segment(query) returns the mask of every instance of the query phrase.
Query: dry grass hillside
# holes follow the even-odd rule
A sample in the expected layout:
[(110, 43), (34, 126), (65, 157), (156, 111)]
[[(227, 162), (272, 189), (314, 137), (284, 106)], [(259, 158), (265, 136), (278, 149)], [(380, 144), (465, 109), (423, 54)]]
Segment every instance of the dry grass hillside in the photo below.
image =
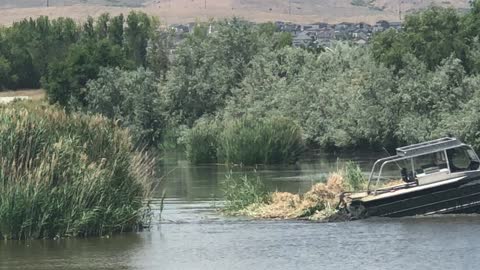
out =
[[(432, 4), (460, 8), (468, 8), (468, 1), (452, 0), (448, 1), (444, 0), (260, 0), (141, 0), (24, 0), (20, 1), (14, 0), (0, 0), (0, 24), (7, 25), (27, 17), (36, 17), (42, 15), (47, 15), (52, 17), (69, 16), (81, 21), (88, 16), (96, 16), (107, 11), (113, 14), (127, 13), (131, 10), (140, 10), (159, 17), (166, 23), (182, 23), (211, 18), (219, 18), (235, 16), (258, 22), (280, 20), (304, 23), (323, 21), (332, 23), (344, 21), (355, 22), (363, 21), (372, 23), (380, 19), (385, 19), (398, 22), (400, 16), (418, 9), (425, 8)], [(49, 1), (49, 7), (45, 7)]]

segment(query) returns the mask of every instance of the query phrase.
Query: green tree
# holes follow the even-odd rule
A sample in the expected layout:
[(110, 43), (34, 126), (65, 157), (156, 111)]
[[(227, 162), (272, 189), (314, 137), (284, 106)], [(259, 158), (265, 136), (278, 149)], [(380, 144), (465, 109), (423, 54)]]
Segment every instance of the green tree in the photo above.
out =
[(136, 12), (131, 12), (128, 16), (126, 22), (127, 26), (124, 33), (125, 37), (125, 44), (128, 57), (138, 66), (146, 66), (146, 59), (148, 42), (156, 29), (158, 25), (155, 20), (144, 13)]
[(259, 52), (260, 48), (257, 29), (249, 23), (236, 19), (214, 23), (207, 23), (198, 25), (182, 44), (176, 49), (175, 60), (167, 77), (167, 82), (162, 89), (166, 99), (167, 109), (172, 119), (191, 126), (198, 119), (204, 115), (213, 114), (225, 106), (226, 100), (239, 85), (243, 79), (251, 59)]
[(123, 71), (118, 68), (102, 68), (97, 79), (89, 81), (86, 86), (88, 105), (88, 110), (96, 113), (100, 113), (110, 118), (120, 121), (121, 125), (132, 130), (134, 135), (139, 143), (145, 143), (151, 145), (158, 146), (161, 140), (164, 123), (160, 104), (161, 100), (158, 89), (158, 84), (155, 74), (142, 68), (132, 71)]
[(400, 70), (406, 64), (402, 62), (402, 55), (407, 53), (412, 53), (415, 57), (424, 62), (429, 70), (434, 70), (446, 58), (453, 54), (455, 58), (459, 59), (465, 64), (467, 63), (466, 52), (470, 43), (463, 37), (463, 31), (462, 18), (457, 11), (451, 8), (432, 7), (424, 11), (407, 16), (403, 25), (403, 30), (398, 33), (394, 30), (386, 31), (375, 36), (373, 40), (373, 47), (375, 58), (390, 67), (394, 67), (396, 71)]
[(46, 90), (51, 103), (58, 103), (63, 106), (67, 107), (74, 106), (87, 106), (86, 93), (83, 89), (88, 81), (96, 78), (101, 67), (107, 67), (126, 66), (127, 64), (123, 51), (119, 46), (113, 44), (108, 40), (105, 39), (100, 41), (94, 41), (86, 40), (78, 44), (71, 47), (69, 52), (64, 60), (58, 61), (50, 65), (48, 72), (43, 80), (43, 85)]
[(166, 76), (170, 66), (170, 52), (174, 45), (174, 32), (166, 30), (168, 31), (156, 31), (151, 39), (147, 48), (147, 67), (155, 73), (160, 79), (166, 80)]

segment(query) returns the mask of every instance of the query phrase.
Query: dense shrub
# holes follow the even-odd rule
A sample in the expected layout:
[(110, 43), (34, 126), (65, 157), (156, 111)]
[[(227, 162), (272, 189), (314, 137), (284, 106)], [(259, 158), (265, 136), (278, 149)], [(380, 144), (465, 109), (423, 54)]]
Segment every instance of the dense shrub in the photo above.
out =
[(244, 117), (237, 120), (233, 120), (225, 121), (222, 132), (219, 137), (219, 157), (229, 163), (241, 163), (246, 165), (261, 164), (288, 163), (297, 161), (303, 150), (303, 144), (301, 128), (290, 119), (281, 117), (274, 117), (262, 119), (256, 119), (252, 117)]
[(144, 154), (134, 151), (128, 132), (102, 117), (77, 114), (68, 115), (61, 110), (49, 106), (30, 103), (22, 103), (0, 107), (0, 199), (0, 238), (10, 239), (50, 238), (68, 236), (85, 236), (102, 235), (124, 231), (133, 231), (141, 222), (146, 210), (142, 201), (149, 196), (153, 170), (153, 161)]

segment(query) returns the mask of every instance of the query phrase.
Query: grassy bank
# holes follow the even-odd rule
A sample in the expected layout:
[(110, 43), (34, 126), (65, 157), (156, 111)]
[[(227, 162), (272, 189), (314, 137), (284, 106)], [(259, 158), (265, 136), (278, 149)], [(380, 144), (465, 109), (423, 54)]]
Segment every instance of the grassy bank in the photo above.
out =
[(11, 239), (51, 238), (69, 236), (95, 236), (136, 229), (146, 212), (143, 205), (143, 199), (148, 197), (151, 186), (151, 178), (153, 171), (153, 161), (145, 154), (134, 151), (128, 132), (102, 117), (79, 114), (68, 115), (60, 109), (37, 103), (27, 102), (0, 106), (0, 203), (0, 238)]
[(338, 210), (340, 202), (340, 193), (348, 191), (357, 191), (365, 188), (367, 180), (358, 166), (353, 163), (348, 163), (345, 167), (336, 172), (330, 174), (327, 178), (325, 182), (314, 185), (309, 191), (302, 195), (285, 192), (267, 192), (265, 188), (258, 179), (249, 178), (246, 176), (240, 178), (226, 177), (224, 190), (226, 195), (225, 213), (233, 215), (241, 215), (255, 218), (268, 219), (306, 219), (324, 221), (345, 219)]

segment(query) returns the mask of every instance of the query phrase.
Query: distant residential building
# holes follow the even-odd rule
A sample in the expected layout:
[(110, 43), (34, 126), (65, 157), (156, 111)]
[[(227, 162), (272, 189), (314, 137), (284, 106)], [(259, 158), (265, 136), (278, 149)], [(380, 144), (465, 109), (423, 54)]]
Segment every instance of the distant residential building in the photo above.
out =
[(310, 45), (311, 43), (315, 41), (315, 37), (305, 31), (304, 31), (294, 36), (292, 40), (293, 46), (298, 47), (306, 47)]
[(400, 22), (390, 22), (389, 25), (390, 23), (390, 28), (397, 29), (395, 30), (400, 30), (402, 27), (402, 23)]

